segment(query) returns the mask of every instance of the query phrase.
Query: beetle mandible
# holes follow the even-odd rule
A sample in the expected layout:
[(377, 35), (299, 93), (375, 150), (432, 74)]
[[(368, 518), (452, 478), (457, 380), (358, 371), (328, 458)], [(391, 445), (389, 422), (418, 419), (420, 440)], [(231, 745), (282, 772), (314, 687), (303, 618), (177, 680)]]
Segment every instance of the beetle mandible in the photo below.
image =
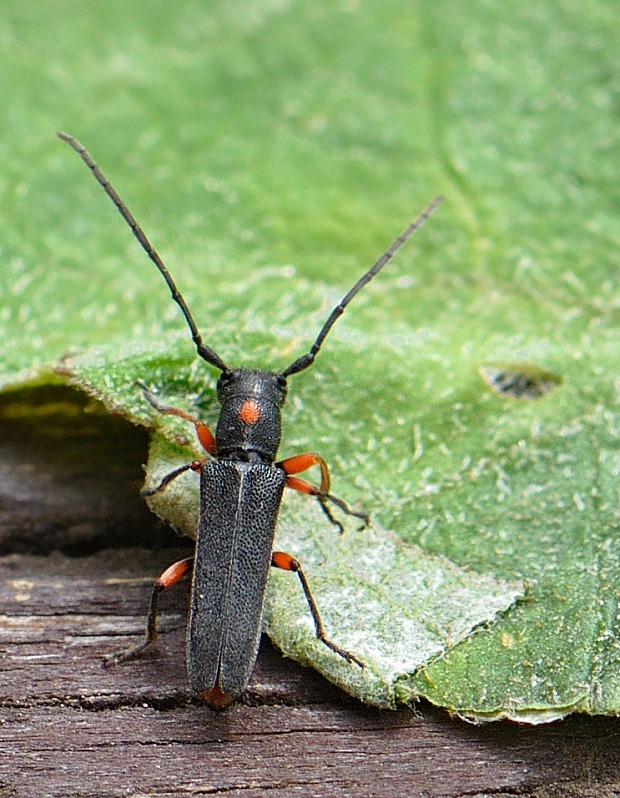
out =
[[(281, 372), (230, 367), (211, 347), (205, 344), (185, 301), (165, 265), (136, 220), (82, 144), (67, 133), (57, 134), (78, 153), (131, 229), (137, 240), (164, 278), (187, 323), (199, 357), (222, 372), (217, 383), (217, 395), (221, 408), (214, 435), (206, 424), (183, 410), (164, 405), (141, 383), (146, 398), (159, 413), (179, 416), (192, 424), (207, 457), (184, 465), (165, 476), (157, 486), (142, 493), (149, 496), (162, 490), (179, 475), (191, 469), (200, 474), (200, 511), (195, 556), (173, 564), (155, 581), (148, 615), (145, 641), (106, 659), (107, 664), (114, 664), (136, 656), (157, 639), (158, 595), (192, 572), (191, 605), (187, 636), (187, 668), (190, 685), (211, 708), (224, 708), (245, 691), (255, 662), (260, 638), (266, 582), (270, 565), (297, 573), (311, 613), (318, 640), (350, 663), (363, 667), (362, 661), (326, 636), (321, 618), (301, 564), (288, 553), (272, 550), (278, 514), (285, 486), (316, 498), (330, 522), (342, 530), (342, 525), (333, 515), (330, 504), (368, 524), (368, 515), (350, 508), (346, 502), (331, 493), (329, 467), (318, 454), (305, 453), (275, 461), (281, 438), (281, 410), (286, 398), (288, 377), (311, 367), (329, 331), (358, 292), (373, 278), (444, 200), (441, 196), (434, 199), (411, 223), (333, 309), (308, 352), (296, 359)], [(319, 488), (296, 475), (318, 465), (322, 476)]]

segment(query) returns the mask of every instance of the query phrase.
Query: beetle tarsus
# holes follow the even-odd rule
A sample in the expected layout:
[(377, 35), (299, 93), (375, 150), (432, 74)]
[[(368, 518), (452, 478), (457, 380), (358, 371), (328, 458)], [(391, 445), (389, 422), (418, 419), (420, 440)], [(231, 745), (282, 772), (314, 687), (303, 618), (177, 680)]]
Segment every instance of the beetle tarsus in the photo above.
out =
[(188, 557), (173, 563), (158, 577), (153, 586), (147, 619), (147, 626), (144, 640), (139, 644), (103, 658), (102, 664), (105, 668), (117, 665), (140, 655), (157, 640), (158, 635), (157, 622), (159, 595), (164, 591), (179, 583), (191, 569), (194, 561), (194, 557)]
[(348, 650), (344, 649), (329, 639), (326, 635), (322, 619), (313, 595), (307, 578), (301, 566), (300, 562), (289, 554), (285, 552), (278, 551), (272, 553), (272, 565), (278, 568), (296, 573), (300, 581), (314, 624), (316, 637), (327, 647), (350, 663), (354, 663), (363, 668), (365, 667), (363, 662)]

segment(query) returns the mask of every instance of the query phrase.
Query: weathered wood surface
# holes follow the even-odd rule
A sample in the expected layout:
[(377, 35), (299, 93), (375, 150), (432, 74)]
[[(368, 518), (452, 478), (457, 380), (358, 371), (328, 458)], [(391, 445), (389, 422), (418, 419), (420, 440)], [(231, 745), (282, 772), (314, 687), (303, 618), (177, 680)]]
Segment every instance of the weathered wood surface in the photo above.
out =
[[(215, 713), (195, 702), (185, 683), (183, 640), (188, 586), (181, 586), (164, 597), (162, 627), (168, 631), (143, 659), (104, 671), (100, 656), (119, 649), (142, 632), (152, 577), (187, 549), (121, 549), (120, 540), (166, 542), (166, 536), (142, 509), (136, 493), (145, 437), (124, 425), (75, 422), (72, 428), (76, 444), (67, 462), (52, 432), (64, 426), (47, 418), (47, 432), (33, 436), (28, 423), (0, 422), (0, 597), (0, 796), (164, 796), (225, 794), (235, 796), (467, 796), (608, 796), (620, 794), (620, 720), (578, 717), (537, 729), (502, 723), (475, 728), (425, 704), (393, 713), (367, 709), (346, 697), (315, 674), (283, 659), (265, 642), (246, 699), (223, 713)], [(121, 447), (124, 458), (111, 475), (109, 461)], [(62, 553), (92, 551), (105, 544), (115, 547), (78, 557)]]

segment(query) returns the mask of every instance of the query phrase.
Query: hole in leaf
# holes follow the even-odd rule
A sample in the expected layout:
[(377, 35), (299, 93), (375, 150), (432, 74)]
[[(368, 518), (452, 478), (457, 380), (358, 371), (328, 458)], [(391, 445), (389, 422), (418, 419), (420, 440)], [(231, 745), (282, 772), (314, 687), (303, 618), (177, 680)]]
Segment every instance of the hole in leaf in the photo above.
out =
[(486, 384), (498, 395), (512, 399), (533, 400), (548, 394), (562, 383), (562, 377), (527, 363), (510, 363), (487, 365), (480, 367), (479, 371)]

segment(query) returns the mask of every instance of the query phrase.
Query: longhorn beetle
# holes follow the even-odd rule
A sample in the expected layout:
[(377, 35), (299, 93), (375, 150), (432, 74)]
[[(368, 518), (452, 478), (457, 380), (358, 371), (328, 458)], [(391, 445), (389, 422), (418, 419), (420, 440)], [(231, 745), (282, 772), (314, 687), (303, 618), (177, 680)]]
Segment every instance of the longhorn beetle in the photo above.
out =
[[(351, 509), (345, 501), (331, 494), (328, 465), (318, 454), (306, 453), (275, 461), (282, 434), (280, 415), (287, 393), (287, 378), (311, 366), (325, 339), (352, 299), (385, 265), (444, 199), (434, 199), (348, 292), (330, 314), (307, 353), (297, 358), (281, 372), (229, 367), (219, 355), (203, 341), (185, 301), (167, 269), (134, 217), (86, 150), (76, 139), (60, 131), (58, 135), (78, 153), (131, 229), (140, 244), (163, 277), (188, 326), (199, 356), (221, 372), (217, 385), (217, 396), (221, 406), (215, 436), (206, 424), (183, 410), (161, 404), (145, 386), (140, 384), (149, 403), (162, 414), (179, 416), (192, 424), (207, 457), (181, 466), (164, 477), (156, 487), (142, 492), (148, 496), (163, 490), (170, 482), (189, 469), (200, 474), (200, 510), (195, 556), (174, 563), (155, 581), (148, 615), (145, 641), (106, 659), (107, 664), (117, 664), (142, 652), (157, 639), (157, 613), (159, 593), (173, 586), (193, 569), (192, 595), (187, 638), (187, 668), (190, 685), (211, 708), (226, 707), (245, 690), (258, 653), (265, 591), (269, 565), (297, 573), (311, 613), (317, 638), (337, 655), (358, 666), (365, 667), (358, 658), (328, 638), (305, 575), (299, 562), (288, 553), (272, 550), (278, 513), (285, 486), (316, 498), (330, 522), (342, 530), (342, 524), (333, 516), (330, 504), (368, 524), (367, 514)], [(318, 465), (321, 473), (320, 488), (294, 475)]]

